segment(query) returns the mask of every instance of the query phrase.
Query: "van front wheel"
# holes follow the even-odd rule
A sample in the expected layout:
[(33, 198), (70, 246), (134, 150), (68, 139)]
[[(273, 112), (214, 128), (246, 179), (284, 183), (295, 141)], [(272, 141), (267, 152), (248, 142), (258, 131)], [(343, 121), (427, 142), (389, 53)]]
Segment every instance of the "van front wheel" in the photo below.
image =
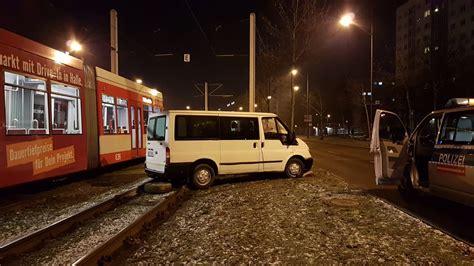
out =
[(190, 184), (192, 188), (199, 189), (205, 189), (209, 187), (213, 184), (215, 178), (215, 174), (214, 169), (210, 166), (206, 164), (198, 164), (194, 169), (191, 177)]
[(304, 169), (304, 165), (302, 161), (300, 159), (296, 158), (291, 158), (287, 163), (285, 169), (285, 175), (289, 178), (298, 178), (303, 176)]

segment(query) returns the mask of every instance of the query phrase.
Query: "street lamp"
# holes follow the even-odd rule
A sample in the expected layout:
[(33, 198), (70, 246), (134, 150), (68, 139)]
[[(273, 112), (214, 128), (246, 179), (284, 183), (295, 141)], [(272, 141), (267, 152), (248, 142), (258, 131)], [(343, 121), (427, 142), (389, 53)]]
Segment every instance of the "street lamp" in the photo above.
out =
[(299, 90), (299, 86), (295, 86), (293, 87), (294, 91), (298, 91)]
[(355, 15), (353, 14), (355, 13), (348, 13), (344, 15), (343, 15), (339, 21), (340, 24), (345, 27), (349, 27), (352, 23), (353, 25)]
[(239, 111), (242, 111), (243, 109), (243, 107), (241, 105), (239, 108)]
[(267, 112), (270, 112), (270, 102), (272, 98), (272, 96), (270, 95), (268, 96), (267, 97)]
[(298, 71), (297, 69), (293, 67), (291, 71), (291, 85), (290, 90), (291, 96), (290, 101), (291, 99), (291, 114), (290, 125), (290, 129), (292, 129), (293, 131), (294, 125), (294, 110), (295, 100), (294, 93), (295, 89), (294, 82), (294, 77), (297, 75)]
[[(370, 116), (367, 121), (369, 138), (370, 138), (371, 130), (371, 125), (370, 121), (373, 116), (373, 36), (374, 38), (373, 29), (373, 24), (371, 19), (371, 21), (370, 32), (367, 31), (361, 28), (360, 29), (368, 34), (369, 34), (370, 38), (370, 96)], [(339, 23), (343, 26), (347, 28), (351, 25), (355, 24), (354, 20), (355, 16), (354, 13), (348, 13), (344, 15), (340, 19)]]
[(142, 84), (143, 81), (140, 79), (136, 79), (136, 83), (141, 84)]
[(78, 52), (82, 50), (82, 45), (78, 42), (74, 40), (68, 40), (70, 41), (66, 41), (68, 42), (66, 43), (69, 48), (70, 52)]
[(185, 107), (187, 108), (185, 109), (190, 110), (190, 106), (189, 105)]

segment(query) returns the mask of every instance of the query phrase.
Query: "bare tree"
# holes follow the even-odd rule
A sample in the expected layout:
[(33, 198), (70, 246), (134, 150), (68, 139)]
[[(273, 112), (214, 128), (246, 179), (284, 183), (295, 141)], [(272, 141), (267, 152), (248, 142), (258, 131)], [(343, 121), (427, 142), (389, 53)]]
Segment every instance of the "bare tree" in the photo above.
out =
[[(302, 67), (309, 64), (310, 58), (310, 52), (314, 50), (315, 44), (317, 39), (322, 37), (321, 33), (327, 18), (329, 7), (327, 0), (274, 0), (262, 19), (258, 32), (259, 48), (259, 78), (265, 80), (259, 82), (262, 86), (267, 87), (267, 92), (272, 92), (272, 84), (281, 84), (285, 86), (281, 87), (275, 87), (274, 91), (280, 95), (287, 95), (290, 97), (279, 97), (280, 106), (287, 105), (284, 101), (290, 101), (289, 108), (294, 101), (294, 94), (290, 85), (290, 79), (289, 72), (292, 67), (297, 67), (301, 70)], [(291, 118), (291, 127), (294, 118)], [(282, 82), (287, 79), (289, 83)], [(286, 88), (287, 93), (283, 93)]]

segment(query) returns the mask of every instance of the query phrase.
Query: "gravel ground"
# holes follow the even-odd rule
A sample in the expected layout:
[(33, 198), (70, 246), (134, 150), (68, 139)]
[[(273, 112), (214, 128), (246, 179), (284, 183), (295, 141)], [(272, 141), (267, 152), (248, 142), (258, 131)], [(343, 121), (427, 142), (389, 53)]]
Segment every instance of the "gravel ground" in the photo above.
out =
[(23, 207), (7, 211), (0, 212), (0, 246), (5, 244), (21, 236), (28, 234), (44, 227), (55, 221), (58, 221), (110, 198), (117, 194), (125, 191), (144, 181), (149, 179), (145, 174), (143, 170), (143, 164), (123, 169), (102, 175), (94, 178), (72, 183), (27, 197), (28, 204)]
[(166, 222), (159, 227), (133, 249), (125, 250), (116, 257), (115, 263), (129, 264), (210, 263), (224, 264), (251, 263), (261, 264), (274, 263), (286, 264), (343, 263), (397, 263), (472, 264), (474, 260), (474, 249), (456, 240), (362, 191), (349, 187), (341, 178), (324, 171), (316, 171), (315, 176), (298, 179), (272, 179), (220, 185), (198, 192), (189, 200)]
[(155, 205), (162, 201), (168, 196), (175, 192), (171, 192), (166, 194), (158, 195), (144, 194), (137, 198), (106, 213), (95, 219), (89, 221), (82, 225), (77, 229), (60, 238), (48, 241), (43, 245), (41, 249), (32, 253), (23, 256), (17, 260), (13, 261), (9, 261), (4, 265), (69, 265), (88, 253), (92, 248), (98, 246), (123, 229), (149, 210)]

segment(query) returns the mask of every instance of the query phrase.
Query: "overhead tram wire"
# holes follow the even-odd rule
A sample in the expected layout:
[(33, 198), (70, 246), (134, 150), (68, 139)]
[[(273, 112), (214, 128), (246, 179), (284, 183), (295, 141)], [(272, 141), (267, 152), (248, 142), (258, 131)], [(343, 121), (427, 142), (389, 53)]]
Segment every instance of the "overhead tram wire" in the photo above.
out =
[(207, 42), (211, 51), (213, 55), (216, 55), (215, 51), (207, 36), (207, 35), (204, 31), (200, 23), (194, 13), (192, 9), (187, 0), (184, 0), (185, 3), (194, 20), (198, 27), (201, 33)]

